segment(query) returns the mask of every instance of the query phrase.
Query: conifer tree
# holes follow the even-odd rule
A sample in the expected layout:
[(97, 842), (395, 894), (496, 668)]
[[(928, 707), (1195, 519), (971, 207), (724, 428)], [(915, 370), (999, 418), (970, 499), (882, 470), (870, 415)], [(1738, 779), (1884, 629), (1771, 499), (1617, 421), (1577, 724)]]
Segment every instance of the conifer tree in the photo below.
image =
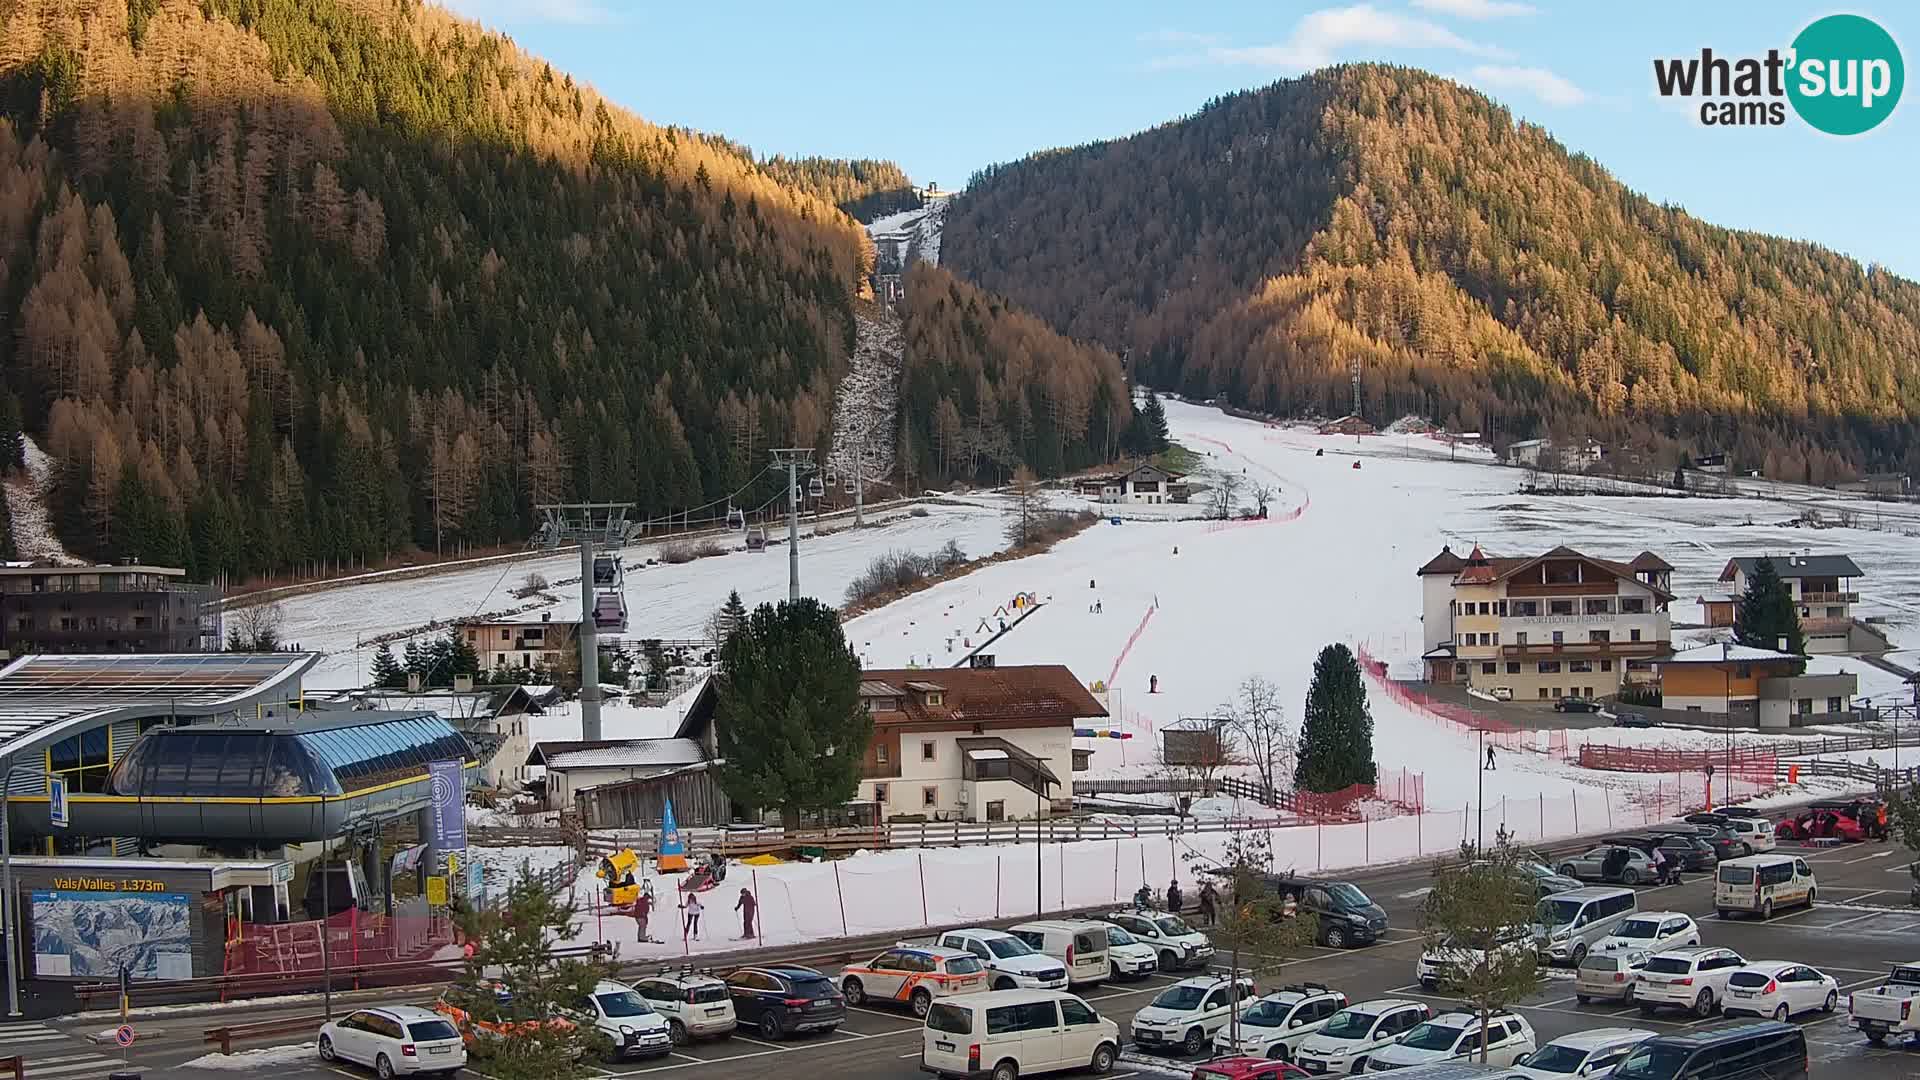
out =
[(376, 688), (393, 689), (404, 689), (406, 685), (406, 672), (396, 660), (389, 645), (383, 642), (378, 647), (372, 662), (370, 673), (371, 685)]
[(467, 986), (489, 988), (496, 980), (513, 989), (512, 1017), (536, 1022), (510, 1024), (498, 1036), (475, 1040), (471, 1045), (486, 1074), (504, 1080), (557, 1080), (588, 1074), (582, 1059), (599, 1057), (612, 1047), (593, 1024), (553, 1024), (544, 1021), (565, 1011), (578, 1012), (599, 982), (611, 977), (612, 965), (593, 957), (556, 959), (551, 955), (556, 946), (577, 938), (582, 926), (572, 899), (561, 901), (523, 866), (499, 907), (458, 907), (456, 917), (464, 938), (475, 946), (467, 961)]
[(1734, 639), (1740, 644), (1755, 648), (1805, 655), (1805, 639), (1789, 588), (1770, 557), (1763, 557), (1755, 565), (1737, 607), (1734, 628)]
[(1356, 784), (1373, 784), (1377, 775), (1373, 752), (1373, 726), (1362, 676), (1356, 659), (1346, 645), (1337, 642), (1323, 648), (1317, 658), (1305, 704), (1295, 774), (1295, 786), (1303, 791), (1336, 792)]
[(1144, 439), (1143, 452), (1149, 454), (1163, 453), (1170, 445), (1168, 423), (1163, 404), (1157, 393), (1149, 391), (1140, 410)]
[(23, 428), (24, 424), (20, 400), (15, 394), (9, 392), (0, 397), (0, 473), (24, 467), (25, 461)]
[(1492, 1014), (1528, 997), (1538, 989), (1543, 976), (1529, 926), (1535, 919), (1536, 884), (1525, 867), (1536, 856), (1516, 848), (1503, 828), (1485, 852), (1476, 851), (1472, 842), (1463, 844), (1457, 859), (1436, 863), (1432, 887), (1423, 903), (1421, 923), (1430, 950), (1448, 957), (1441, 989), (1466, 1001), (1481, 1021), (1481, 1037), (1474, 1051), (1481, 1062), (1487, 1061), (1486, 1025)]
[(839, 806), (854, 796), (873, 729), (873, 718), (857, 699), (861, 668), (843, 633), (835, 610), (805, 596), (797, 601), (761, 605), (731, 634), (721, 653), (717, 727), (719, 755), (726, 762), (717, 769), (718, 784), (734, 801), (745, 806), (780, 809), (784, 825), (797, 827), (802, 811)]

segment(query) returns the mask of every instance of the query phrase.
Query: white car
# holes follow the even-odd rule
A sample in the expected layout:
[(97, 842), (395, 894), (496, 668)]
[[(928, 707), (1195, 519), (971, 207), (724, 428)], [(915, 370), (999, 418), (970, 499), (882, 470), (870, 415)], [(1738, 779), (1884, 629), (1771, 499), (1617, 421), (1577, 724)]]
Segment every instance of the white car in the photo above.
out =
[[(1367, 1070), (1371, 1073), (1454, 1060), (1479, 1061), (1482, 1044), (1481, 1021), (1476, 1014), (1453, 1012), (1437, 1016), (1417, 1026), (1395, 1044), (1381, 1048), (1370, 1055)], [(1537, 1045), (1533, 1030), (1525, 1018), (1500, 1010), (1491, 1014), (1486, 1025), (1486, 1064), (1508, 1066), (1520, 1057), (1533, 1052)]]
[(1097, 916), (1099, 920), (1124, 928), (1134, 939), (1155, 949), (1161, 972), (1206, 966), (1214, 956), (1214, 946), (1205, 935), (1194, 930), (1178, 915), (1148, 910), (1121, 910)]
[(1289, 986), (1259, 998), (1240, 1014), (1237, 1024), (1229, 1025), (1216, 1040), (1216, 1047), (1222, 1054), (1293, 1061), (1295, 1050), (1349, 1003), (1346, 994), (1313, 982)]
[[(1422, 988), (1431, 993), (1443, 987), (1456, 972), (1476, 970), (1486, 963), (1486, 950), (1447, 940), (1423, 951), (1416, 964), (1416, 978)], [(1535, 955), (1534, 937), (1530, 926), (1513, 926), (1502, 932), (1495, 946), (1495, 952), (1511, 959)]]
[(1426, 1004), (1409, 1000), (1388, 998), (1371, 1000), (1343, 1009), (1297, 1047), (1294, 1054), (1294, 1063), (1307, 1072), (1316, 1075), (1343, 1075), (1365, 1071), (1369, 1055), (1379, 1049), (1391, 1045), (1408, 1032), (1430, 1018), (1432, 1009)]
[(1808, 965), (1779, 961), (1754, 961), (1735, 971), (1728, 980), (1728, 988), (1722, 1003), (1722, 1013), (1727, 1016), (1747, 1014), (1784, 1021), (1795, 1014), (1817, 1011), (1829, 1014), (1837, 1007), (1839, 986), (1836, 979)]
[(1197, 1055), (1213, 1043), (1234, 1013), (1248, 1008), (1254, 993), (1254, 984), (1251, 978), (1243, 975), (1230, 979), (1225, 976), (1201, 976), (1183, 980), (1167, 988), (1133, 1016), (1131, 1033), (1134, 1043), (1142, 1049), (1175, 1049), (1188, 1056)]
[(1117, 979), (1139, 979), (1152, 974), (1158, 969), (1158, 953), (1153, 947), (1138, 941), (1127, 931), (1116, 924), (1109, 924), (1107, 932), (1109, 945), (1108, 952), (1111, 976)]
[(634, 989), (618, 982), (604, 981), (597, 983), (590, 996), (570, 1012), (569, 1018), (592, 1026), (611, 1042), (610, 1059), (661, 1057), (671, 1053), (674, 1045), (669, 1019), (654, 1011)]
[(936, 944), (946, 948), (963, 950), (978, 958), (989, 972), (990, 988), (994, 990), (1023, 989), (1066, 990), (1068, 981), (1066, 969), (1059, 961), (1036, 950), (1020, 939), (1002, 931), (982, 929), (965, 929), (942, 933)]
[(1516, 1074), (1537, 1080), (1559, 1080), (1563, 1077), (1579, 1077), (1585, 1080), (1601, 1080), (1612, 1075), (1614, 1070), (1636, 1046), (1658, 1033), (1649, 1030), (1625, 1028), (1600, 1028), (1575, 1033), (1557, 1038), (1513, 1063)]
[(1512, 687), (1500, 686), (1492, 688), (1490, 695), (1494, 700), (1503, 701), (1512, 701), (1514, 697)]
[(1700, 928), (1690, 915), (1674, 911), (1638, 912), (1622, 921), (1611, 934), (1597, 942), (1592, 951), (1601, 953), (1634, 952), (1658, 953), (1702, 943)]
[(713, 975), (689, 969), (665, 970), (638, 980), (634, 985), (635, 990), (654, 1011), (666, 1019), (673, 1042), (678, 1046), (695, 1039), (728, 1037), (738, 1027), (737, 1016), (728, 985)]
[(383, 1078), (405, 1074), (437, 1073), (449, 1077), (466, 1065), (466, 1048), (458, 1030), (444, 1016), (425, 1008), (414, 1006), (384, 1006), (358, 1010), (321, 1026), (317, 1039), (318, 1055), (325, 1061), (348, 1061), (373, 1068)]
[(1725, 997), (1730, 976), (1747, 962), (1739, 954), (1726, 948), (1690, 947), (1665, 952), (1651, 956), (1637, 974), (1634, 997), (1642, 1016), (1651, 1016), (1659, 1007), (1666, 1006), (1689, 1009), (1701, 1018), (1709, 1016)]

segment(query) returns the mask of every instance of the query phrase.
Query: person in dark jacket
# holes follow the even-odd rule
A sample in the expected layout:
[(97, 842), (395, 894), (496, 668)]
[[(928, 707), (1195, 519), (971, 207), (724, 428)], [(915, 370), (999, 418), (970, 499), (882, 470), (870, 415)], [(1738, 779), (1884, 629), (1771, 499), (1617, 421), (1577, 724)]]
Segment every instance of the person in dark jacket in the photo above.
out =
[(1218, 895), (1212, 881), (1204, 882), (1198, 894), (1199, 913), (1201, 918), (1208, 927), (1214, 926), (1216, 919)]
[(1182, 909), (1184, 899), (1176, 879), (1169, 883), (1166, 893), (1166, 904), (1168, 912), (1178, 914)]
[(748, 888), (742, 886), (736, 905), (736, 910), (741, 913), (742, 927), (741, 940), (750, 940), (755, 937), (754, 928), (754, 923), (757, 906), (757, 901)]
[(1133, 903), (1136, 910), (1145, 911), (1152, 906), (1153, 899), (1150, 887), (1144, 883), (1134, 896)]

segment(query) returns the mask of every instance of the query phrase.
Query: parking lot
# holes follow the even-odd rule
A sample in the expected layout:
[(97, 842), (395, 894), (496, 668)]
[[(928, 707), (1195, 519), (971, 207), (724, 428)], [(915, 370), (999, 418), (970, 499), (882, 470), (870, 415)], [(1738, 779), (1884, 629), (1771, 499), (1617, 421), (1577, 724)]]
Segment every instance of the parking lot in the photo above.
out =
[[(1911, 1076), (1920, 1065), (1920, 1050), (1873, 1049), (1845, 1023), (1845, 991), (1877, 985), (1894, 962), (1920, 958), (1920, 913), (1906, 909), (1908, 855), (1884, 843), (1805, 852), (1819, 876), (1820, 905), (1777, 914), (1771, 921), (1714, 919), (1709, 876), (1693, 875), (1682, 885), (1640, 889), (1641, 910), (1678, 910), (1699, 919), (1706, 944), (1733, 948), (1750, 960), (1789, 960), (1812, 964), (1841, 983), (1843, 1004), (1833, 1015), (1795, 1018), (1807, 1033), (1816, 1074), (1870, 1078)], [(920, 1025), (904, 1012), (865, 1006), (850, 1010), (845, 1025), (831, 1034), (769, 1042), (749, 1034), (681, 1047), (668, 1058), (600, 1067), (607, 1076), (652, 1076), (747, 1080), (768, 1075), (826, 1075), (893, 1080), (919, 1075)], [(1384, 996), (1412, 998), (1442, 1009), (1451, 1003), (1444, 995), (1424, 993), (1412, 977), (1423, 940), (1415, 928), (1428, 871), (1410, 869), (1363, 883), (1368, 892), (1388, 910), (1394, 928), (1377, 945), (1339, 952), (1320, 948), (1259, 979), (1262, 992), (1285, 983), (1310, 980), (1344, 991), (1354, 1002)], [(1670, 1032), (1729, 1023), (1716, 1016), (1705, 1020), (1667, 1011), (1646, 1019), (1631, 1005), (1576, 1002), (1570, 970), (1551, 971), (1541, 991), (1517, 1007), (1543, 1042), (1563, 1034), (1604, 1026), (1630, 1026)], [(1133, 1014), (1176, 978), (1157, 975), (1137, 983), (1104, 983), (1082, 994), (1101, 1014), (1120, 1025), (1124, 1039)], [(1184, 1074), (1192, 1063), (1166, 1055), (1137, 1056), (1130, 1046), (1114, 1076)], [(317, 1063), (273, 1070), (287, 1080), (367, 1075), (348, 1067), (326, 1067)], [(161, 1075), (204, 1076), (198, 1070), (171, 1069)]]

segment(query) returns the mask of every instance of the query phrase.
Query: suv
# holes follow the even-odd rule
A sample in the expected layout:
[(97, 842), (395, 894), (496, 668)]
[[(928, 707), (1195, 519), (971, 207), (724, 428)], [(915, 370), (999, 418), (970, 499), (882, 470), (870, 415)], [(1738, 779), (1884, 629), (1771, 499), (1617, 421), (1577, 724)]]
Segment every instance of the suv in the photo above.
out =
[(924, 1019), (932, 1002), (938, 998), (989, 990), (987, 970), (980, 960), (965, 950), (935, 946), (914, 946), (903, 942), (866, 963), (844, 966), (840, 987), (848, 1005), (859, 1008), (871, 1001), (907, 1003), (916, 1019)]
[(974, 956), (984, 965), (990, 976), (992, 990), (1037, 989), (1064, 990), (1067, 986), (1067, 972), (1062, 963), (1035, 949), (1020, 938), (1006, 932), (982, 929), (963, 929), (943, 933), (936, 943), (944, 948), (964, 951)]
[(1599, 1028), (1560, 1036), (1514, 1064), (1517, 1072), (1528, 1080), (1559, 1080), (1563, 1077), (1604, 1078), (1640, 1043), (1657, 1035), (1654, 1031), (1626, 1028)]
[(1734, 814), (1731, 808), (1721, 811), (1690, 814), (1683, 820), (1691, 824), (1712, 826), (1728, 835), (1735, 843), (1736, 850), (1733, 857), (1773, 850), (1776, 845), (1771, 821), (1766, 818)]
[[(1396, 1043), (1378, 1050), (1370, 1057), (1367, 1068), (1372, 1073), (1453, 1060), (1479, 1061), (1482, 1039), (1482, 1023), (1477, 1013), (1451, 1012), (1433, 1018), (1416, 1027)], [(1525, 1019), (1511, 1012), (1501, 1010), (1490, 1013), (1486, 1022), (1486, 1064), (1509, 1067), (1518, 1058), (1538, 1048), (1534, 1031)]]
[(1385, 998), (1371, 1000), (1342, 1009), (1327, 1021), (1318, 1031), (1301, 1042), (1294, 1050), (1294, 1061), (1311, 1075), (1340, 1075), (1365, 1071), (1370, 1053), (1395, 1042), (1409, 1031), (1428, 1020), (1432, 1014), (1429, 1005), (1405, 999)]
[(1304, 983), (1290, 986), (1256, 999), (1215, 1042), (1220, 1052), (1250, 1057), (1292, 1061), (1295, 1049), (1349, 1003), (1346, 994), (1315, 983)]
[(594, 986), (592, 992), (570, 1009), (562, 1010), (563, 1014), (594, 1028), (611, 1043), (607, 1050), (610, 1060), (617, 1061), (629, 1057), (643, 1058), (664, 1056), (671, 1053), (674, 1045), (669, 1020), (652, 1009), (647, 1001), (625, 984), (602, 980)]
[(1243, 974), (1229, 978), (1223, 975), (1206, 975), (1185, 979), (1165, 989), (1133, 1017), (1131, 1034), (1135, 1045), (1143, 1049), (1172, 1048), (1190, 1056), (1199, 1054), (1214, 1042), (1219, 1033), (1226, 1028), (1233, 1013), (1247, 1009), (1255, 991), (1253, 979)]
[[(1461, 969), (1476, 970), (1488, 965), (1487, 953), (1473, 944), (1460, 942), (1450, 937), (1423, 950), (1417, 961), (1415, 978), (1427, 993), (1434, 993), (1450, 983)], [(1504, 957), (1511, 958), (1533, 953), (1536, 947), (1533, 929), (1527, 925), (1516, 925), (1500, 931), (1494, 943), (1494, 951)]]
[(1361, 889), (1347, 881), (1276, 876), (1267, 882), (1280, 896), (1294, 899), (1298, 911), (1310, 913), (1318, 917), (1318, 942), (1332, 949), (1371, 944), (1389, 927), (1387, 913)]
[(633, 987), (653, 1010), (667, 1019), (671, 1037), (674, 1045), (684, 1045), (693, 1039), (730, 1036), (737, 1027), (738, 1021), (727, 984), (709, 972), (689, 969), (662, 971), (638, 980)]
[(1690, 947), (1659, 953), (1649, 958), (1637, 977), (1634, 996), (1642, 1016), (1651, 1016), (1661, 1006), (1687, 1008), (1701, 1018), (1710, 1016), (1718, 1003), (1726, 996), (1728, 978), (1746, 963), (1742, 956), (1730, 949), (1711, 947)]
[(386, 1006), (357, 1010), (340, 1019), (322, 1024), (318, 1034), (318, 1053), (323, 1061), (345, 1060), (375, 1068), (382, 1077), (408, 1073), (439, 1072), (450, 1077), (466, 1064), (467, 1052), (460, 1032), (440, 1013), (415, 1006)]
[(728, 974), (725, 979), (739, 1023), (755, 1028), (760, 1036), (769, 1041), (777, 1041), (790, 1033), (834, 1030), (845, 1020), (846, 1002), (828, 977), (814, 969), (794, 964), (740, 968)]
[(1139, 942), (1157, 949), (1160, 972), (1207, 966), (1214, 954), (1214, 947), (1206, 936), (1194, 930), (1178, 915), (1147, 910), (1122, 910), (1094, 916), (1098, 920), (1120, 926)]
[(1669, 865), (1685, 871), (1711, 871), (1718, 862), (1713, 847), (1694, 835), (1668, 831), (1646, 834), (1635, 834), (1612, 837), (1607, 842), (1614, 845), (1630, 847), (1650, 857), (1657, 847)]

